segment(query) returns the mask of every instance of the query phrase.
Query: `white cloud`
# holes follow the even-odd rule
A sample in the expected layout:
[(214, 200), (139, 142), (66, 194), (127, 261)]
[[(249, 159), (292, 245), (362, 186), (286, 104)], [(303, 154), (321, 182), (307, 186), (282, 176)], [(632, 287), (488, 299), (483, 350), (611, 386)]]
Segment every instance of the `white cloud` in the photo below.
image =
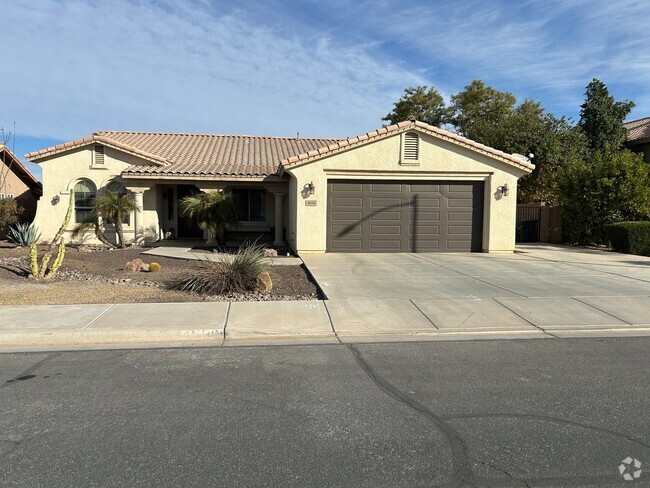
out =
[(217, 16), (209, 3), (134, 3), (124, 0), (93, 2), (40, 0), (36, 2), (17, 0), (4, 10), (2, 42), (6, 66), (12, 66), (12, 76), (6, 77), (3, 83), (10, 96), (3, 101), (3, 117), (15, 120), (24, 134), (65, 139), (82, 136), (99, 129), (163, 130), (205, 132), (284, 134), (290, 135), (298, 131), (305, 135), (349, 135), (376, 127), (404, 86), (423, 82), (422, 77), (369, 51), (367, 46), (337, 42), (329, 36), (295, 31), (282, 25), (268, 27), (255, 22), (244, 10)]

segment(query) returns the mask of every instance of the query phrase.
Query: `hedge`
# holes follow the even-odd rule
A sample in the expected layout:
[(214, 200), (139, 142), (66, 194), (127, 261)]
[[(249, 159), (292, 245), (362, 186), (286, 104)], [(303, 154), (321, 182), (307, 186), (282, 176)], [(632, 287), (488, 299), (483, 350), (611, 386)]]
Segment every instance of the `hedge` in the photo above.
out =
[(614, 251), (630, 254), (650, 256), (650, 221), (642, 221), (638, 222), (622, 222), (606, 225), (605, 230), (607, 238), (611, 245)]

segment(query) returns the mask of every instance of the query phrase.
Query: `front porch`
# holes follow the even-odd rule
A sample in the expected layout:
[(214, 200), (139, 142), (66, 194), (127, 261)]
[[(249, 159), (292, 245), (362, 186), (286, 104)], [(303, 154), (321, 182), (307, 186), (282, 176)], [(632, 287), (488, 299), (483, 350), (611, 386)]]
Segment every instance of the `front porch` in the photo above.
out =
[(251, 242), (255, 241), (276, 247), (285, 247), (288, 210), (288, 202), (284, 197), (288, 190), (288, 182), (212, 182), (208, 184), (199, 181), (181, 182), (157, 181), (145, 186), (143, 182), (126, 181), (126, 187), (133, 195), (134, 201), (138, 210), (134, 212), (134, 233), (137, 242), (153, 242), (163, 240), (203, 240), (204, 244), (208, 239), (208, 231), (200, 228), (197, 220), (181, 215), (179, 202), (184, 197), (201, 192), (223, 191), (233, 193), (238, 206), (239, 224), (226, 228), (225, 243), (226, 247), (237, 247), (247, 241)]

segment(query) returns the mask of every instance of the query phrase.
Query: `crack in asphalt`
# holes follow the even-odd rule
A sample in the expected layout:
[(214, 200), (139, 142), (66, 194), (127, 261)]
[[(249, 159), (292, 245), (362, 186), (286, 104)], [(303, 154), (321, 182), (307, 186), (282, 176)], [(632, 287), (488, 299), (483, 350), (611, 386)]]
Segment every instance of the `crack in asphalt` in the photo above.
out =
[(443, 433), (451, 449), (453, 470), (453, 477), (458, 486), (475, 486), (476, 481), (471, 466), (471, 460), (469, 456), (467, 443), (456, 429), (443, 418), (410, 396), (398, 389), (378, 374), (374, 370), (355, 346), (350, 344), (345, 345), (352, 352), (357, 363), (363, 371), (384, 393), (429, 419), (439, 431)]
[(471, 459), (475, 462), (487, 466), (495, 470), (503, 473), (511, 479), (511, 480), (523, 483), (523, 486), (527, 488), (531, 488), (527, 481), (515, 477), (510, 473), (504, 469), (487, 462), (481, 461), (477, 459), (473, 458)]
[(49, 355), (34, 364), (11, 380), (9, 380), (0, 385), (0, 390), (4, 389), (17, 383), (16, 379), (17, 380), (33, 374), (37, 370), (43, 365), (47, 362), (61, 355), (61, 352), (56, 352)]
[(563, 424), (603, 433), (622, 438), (646, 448), (650, 448), (650, 445), (645, 443), (626, 434), (603, 428), (585, 424), (575, 421), (542, 415), (534, 414), (491, 413), (485, 414), (465, 414), (442, 416), (446, 420), (480, 419), (501, 418), (508, 418), (524, 420), (540, 420), (559, 424)]

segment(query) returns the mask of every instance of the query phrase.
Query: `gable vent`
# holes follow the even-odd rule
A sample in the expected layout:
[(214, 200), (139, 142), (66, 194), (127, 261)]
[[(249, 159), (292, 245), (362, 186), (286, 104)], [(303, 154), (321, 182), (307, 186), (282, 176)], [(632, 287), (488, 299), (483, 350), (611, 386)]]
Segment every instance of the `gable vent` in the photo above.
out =
[(105, 155), (104, 146), (99, 145), (95, 145), (94, 152), (94, 164), (101, 165), (99, 164), (104, 164), (105, 160)]
[(417, 161), (419, 154), (419, 137), (417, 133), (413, 132), (409, 132), (404, 134), (404, 160), (408, 160)]

